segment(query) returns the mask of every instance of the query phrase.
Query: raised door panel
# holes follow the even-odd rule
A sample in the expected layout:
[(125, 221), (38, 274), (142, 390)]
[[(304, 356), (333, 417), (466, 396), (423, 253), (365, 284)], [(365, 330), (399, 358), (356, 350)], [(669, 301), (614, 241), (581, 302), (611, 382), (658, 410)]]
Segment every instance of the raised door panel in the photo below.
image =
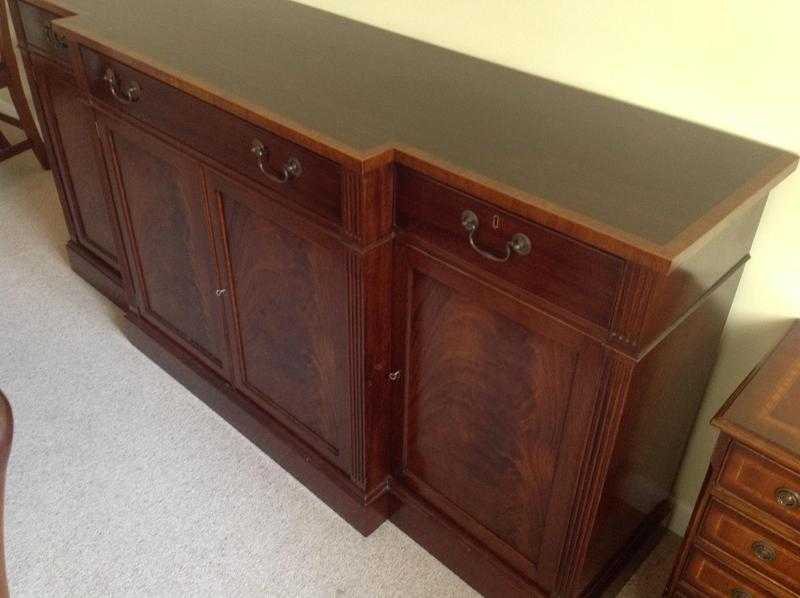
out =
[(238, 387), (344, 471), (352, 472), (349, 337), (349, 257), (345, 248), (313, 225), (269, 199), (216, 174), (209, 174), (209, 184), (215, 203), (215, 216), (219, 226), (220, 254), (225, 256), (230, 287), (229, 320), (235, 335), (236, 383)]
[(115, 269), (119, 268), (114, 231), (116, 222), (105, 191), (102, 177), (105, 176), (97, 150), (97, 135), (93, 111), (81, 98), (79, 91), (71, 77), (42, 59), (34, 57), (33, 61), (36, 81), (65, 196), (75, 226), (77, 239), (81, 244)]
[(403, 364), (405, 382), (398, 406), (395, 473), (403, 484), (436, 507), (509, 564), (544, 587), (552, 585), (570, 512), (570, 498), (581, 454), (576, 432), (584, 426), (601, 377), (602, 351), (598, 345), (562, 324), (414, 247), (401, 245), (398, 254), (396, 333), (397, 362)]
[(131, 126), (115, 120), (102, 118), (100, 122), (116, 200), (124, 225), (123, 234), (129, 254), (137, 304), (142, 316), (215, 370), (225, 374), (228, 362), (223, 309), (224, 293), (220, 285), (207, 201), (203, 186), (203, 174), (200, 165), (171, 147)]

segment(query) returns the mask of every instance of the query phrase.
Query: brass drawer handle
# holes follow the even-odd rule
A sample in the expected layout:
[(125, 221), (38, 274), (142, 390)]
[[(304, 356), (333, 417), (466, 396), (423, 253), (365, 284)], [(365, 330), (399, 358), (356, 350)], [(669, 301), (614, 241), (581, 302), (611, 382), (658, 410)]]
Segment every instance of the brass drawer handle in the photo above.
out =
[(800, 507), (800, 493), (784, 488), (779, 488), (775, 493), (776, 502), (782, 506), (791, 509), (795, 509)]
[(752, 594), (744, 589), (738, 587), (731, 590), (730, 594), (731, 598), (752, 598)]
[(516, 233), (512, 237), (506, 244), (506, 251), (505, 255), (498, 255), (477, 245), (474, 236), (479, 226), (479, 220), (476, 214), (470, 210), (464, 210), (461, 215), (461, 224), (469, 233), (468, 241), (471, 247), (484, 258), (501, 263), (509, 260), (513, 252), (523, 256), (529, 254), (531, 250), (531, 243), (529, 238), (525, 235), (521, 233)]
[(768, 545), (762, 541), (756, 541), (751, 545), (751, 549), (755, 556), (765, 562), (771, 562), (775, 561), (777, 557), (775, 549)]
[(119, 80), (114, 70), (109, 66), (105, 72), (103, 79), (108, 85), (109, 91), (116, 100), (124, 104), (131, 104), (139, 101), (141, 96), (141, 88), (138, 82), (134, 80), (129, 81), (121, 91)]
[(47, 39), (55, 48), (60, 49), (65, 49), (69, 46), (66, 41), (66, 37), (62, 34), (57, 33), (53, 28), (52, 23), (49, 22), (43, 26), (44, 35)]
[(253, 139), (251, 146), (251, 151), (257, 158), (258, 167), (267, 178), (279, 184), (285, 184), (289, 179), (299, 177), (302, 173), (302, 167), (298, 159), (294, 157), (290, 157), (283, 165), (279, 176), (269, 170), (265, 163), (268, 159), (269, 155), (269, 151), (259, 139)]

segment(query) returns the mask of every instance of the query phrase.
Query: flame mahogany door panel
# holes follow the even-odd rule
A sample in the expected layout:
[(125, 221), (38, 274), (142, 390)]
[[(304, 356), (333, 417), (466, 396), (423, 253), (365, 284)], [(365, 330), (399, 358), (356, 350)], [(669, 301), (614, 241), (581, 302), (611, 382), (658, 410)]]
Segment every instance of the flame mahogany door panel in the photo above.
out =
[(203, 173), (200, 165), (172, 147), (135, 127), (112, 118), (100, 117), (98, 122), (117, 208), (128, 253), (136, 305), (144, 318), (216, 371), (225, 375), (228, 369), (228, 353), (222, 304), (224, 298), (216, 264), (210, 216), (203, 186)]
[(102, 179), (105, 174), (99, 165), (100, 159), (97, 153), (93, 111), (84, 100), (72, 77), (45, 59), (34, 55), (31, 59), (35, 74), (35, 82), (41, 103), (43, 115), (49, 135), (65, 198), (75, 229), (76, 240), (115, 270), (119, 269), (112, 216)]
[(582, 440), (602, 375), (603, 351), (597, 343), (552, 318), (409, 244), (399, 243), (397, 251), (395, 298), (395, 361), (402, 366), (404, 384), (395, 401), (394, 468), (399, 483), (437, 509), (515, 569), (547, 589), (553, 584), (571, 509), (571, 498), (583, 449)]
[(218, 252), (225, 264), (228, 293), (226, 302), (229, 326), (233, 332), (234, 378), (237, 388), (290, 428), (330, 461), (348, 473), (352, 473), (350, 366), (348, 291), (348, 250), (324, 229), (268, 197), (244, 187), (221, 175), (208, 171), (207, 178), (218, 238)]

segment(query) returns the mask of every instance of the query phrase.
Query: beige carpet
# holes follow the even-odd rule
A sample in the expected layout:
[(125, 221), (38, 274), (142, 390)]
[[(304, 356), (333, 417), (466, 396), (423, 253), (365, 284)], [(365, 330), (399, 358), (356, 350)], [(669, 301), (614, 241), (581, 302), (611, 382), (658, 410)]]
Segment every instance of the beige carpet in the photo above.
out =
[[(41, 171), (30, 152), (0, 165), (0, 383), (14, 407), (16, 426), (7, 487), (6, 542), (12, 595), (21, 597), (214, 596), (422, 596), (451, 597), (476, 595), (462, 581), (388, 522), (365, 540), (295, 480), (129, 344), (119, 330), (120, 312), (68, 269), (63, 246), (67, 236), (50, 174)], [(627, 596), (655, 596), (660, 592), (670, 559), (662, 555), (646, 572), (641, 589), (623, 593)]]

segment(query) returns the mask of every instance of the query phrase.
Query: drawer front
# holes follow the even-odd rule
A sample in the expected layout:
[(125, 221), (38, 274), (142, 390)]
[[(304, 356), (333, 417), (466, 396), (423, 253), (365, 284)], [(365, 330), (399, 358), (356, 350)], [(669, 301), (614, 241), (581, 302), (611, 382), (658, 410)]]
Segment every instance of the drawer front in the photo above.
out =
[(61, 34), (57, 34), (52, 30), (51, 21), (60, 16), (19, 0), (18, 5), (26, 43), (32, 49), (53, 59), (65, 63), (69, 63), (68, 48), (67, 43)]
[(776, 594), (766, 590), (697, 549), (693, 549), (687, 562), (682, 581), (692, 588), (701, 592), (703, 596), (707, 596), (715, 598), (774, 598)]
[(703, 538), (741, 561), (746, 563), (770, 578), (796, 592), (800, 592), (800, 554), (797, 547), (733, 510), (716, 501), (711, 501), (702, 523), (700, 533)]
[[(398, 167), (397, 224), (454, 255), (557, 306), (605, 328), (609, 327), (622, 278), (624, 262), (620, 259), (573, 240), (554, 231), (512, 215), (479, 200), (404, 167)], [(526, 256), (509, 249), (511, 255), (507, 261), (499, 262), (483, 255), (470, 245), (470, 234), (462, 223), (462, 216), (467, 209), (477, 217), (477, 228), (471, 235), (477, 248), (500, 257), (505, 257), (508, 242), (517, 234), (524, 234), (530, 240), (530, 251)]]
[[(341, 221), (340, 193), (341, 173), (339, 165), (280, 137), (244, 121), (224, 111), (129, 67), (86, 48), (81, 48), (81, 55), (92, 95), (103, 103), (110, 105), (165, 132), (194, 149), (302, 206), (331, 220)], [(114, 73), (118, 98), (113, 93), (105, 75), (109, 67)], [(259, 158), (252, 150), (255, 139), (264, 147), (260, 161), (266, 173), (259, 166)], [(284, 170), (293, 160), (299, 167), (287, 170), (289, 177), (283, 182), (276, 180), (284, 176)], [(125, 95), (134, 81), (139, 89), (128, 95), (138, 99), (131, 101)]]
[(727, 456), (719, 481), (720, 485), (738, 497), (795, 528), (800, 529), (800, 477), (787, 469), (765, 458), (738, 444), (733, 444)]

